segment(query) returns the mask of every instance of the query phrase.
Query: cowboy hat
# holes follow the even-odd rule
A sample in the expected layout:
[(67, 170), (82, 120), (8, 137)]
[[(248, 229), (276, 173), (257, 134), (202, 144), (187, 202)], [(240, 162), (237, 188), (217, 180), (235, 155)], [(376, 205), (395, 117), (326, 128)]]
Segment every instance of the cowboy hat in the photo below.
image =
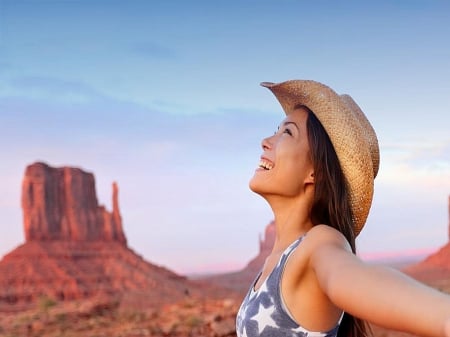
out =
[(349, 190), (349, 197), (352, 210), (355, 236), (359, 234), (366, 221), (372, 201), (374, 185), (374, 179), (378, 173), (379, 163), (379, 149), (376, 134), (363, 112), (352, 98), (348, 95), (339, 95), (329, 87), (316, 81), (306, 80), (292, 80), (280, 83), (262, 82), (261, 85), (271, 90), (278, 100), (287, 115), (300, 105), (306, 106), (315, 114), (327, 133), (335, 150)]

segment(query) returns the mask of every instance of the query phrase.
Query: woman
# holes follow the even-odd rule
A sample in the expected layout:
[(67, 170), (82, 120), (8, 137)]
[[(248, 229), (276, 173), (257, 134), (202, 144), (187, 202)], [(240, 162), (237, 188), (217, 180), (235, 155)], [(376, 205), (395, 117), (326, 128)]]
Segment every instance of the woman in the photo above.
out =
[(250, 182), (250, 189), (264, 197), (273, 210), (276, 226), (276, 239), (271, 253), (244, 300), (237, 316), (237, 337), (277, 336), (368, 336), (365, 320), (384, 327), (413, 333), (423, 336), (450, 336), (450, 297), (417, 282), (394, 270), (361, 262), (355, 255), (355, 238), (364, 226), (372, 200), (374, 179), (378, 172), (379, 160), (378, 144), (374, 130), (355, 102), (347, 95), (340, 96), (327, 86), (313, 81), (294, 80), (277, 84), (261, 83), (273, 92), (285, 111), (286, 117), (274, 135), (262, 140), (263, 153), (258, 168)]

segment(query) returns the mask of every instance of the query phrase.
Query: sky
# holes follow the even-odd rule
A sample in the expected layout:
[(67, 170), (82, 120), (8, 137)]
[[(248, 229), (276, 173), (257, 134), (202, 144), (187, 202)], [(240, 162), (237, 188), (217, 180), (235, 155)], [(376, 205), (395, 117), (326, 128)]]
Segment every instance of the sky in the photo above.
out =
[(259, 237), (272, 219), (270, 208), (263, 199), (249, 190), (248, 185), (261, 155), (261, 140), (275, 131), (284, 114), (274, 96), (258, 83), (265, 81), (279, 82), (290, 79), (312, 79), (326, 84), (340, 94), (349, 93), (361, 107), (377, 132), (381, 155), (380, 171), (375, 183), (374, 200), (367, 223), (357, 241), (360, 256), (401, 255), (434, 251), (448, 242), (450, 178), (450, 3), (446, 1), (369, 1), (234, 0), (224, 1), (0, 0), (0, 251), (0, 257), (24, 242), (21, 203), (21, 183), (26, 166), (41, 160), (54, 167), (67, 166), (79, 167), (95, 175), (98, 200), (111, 211), (112, 181), (119, 184), (119, 201), (128, 245), (147, 260), (182, 274), (238, 270), (257, 254)]

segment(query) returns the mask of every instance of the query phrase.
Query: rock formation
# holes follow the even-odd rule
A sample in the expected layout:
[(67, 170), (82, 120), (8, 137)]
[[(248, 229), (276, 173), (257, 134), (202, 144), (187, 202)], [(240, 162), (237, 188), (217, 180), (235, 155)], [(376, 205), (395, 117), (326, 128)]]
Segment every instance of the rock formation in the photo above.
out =
[(116, 183), (113, 184), (113, 209), (111, 213), (98, 204), (96, 193), (94, 175), (83, 171), (78, 168), (65, 167), (59, 168), (53, 168), (44, 163), (35, 163), (26, 168), (22, 186), (22, 204), (24, 220), (24, 228), (26, 241), (45, 241), (52, 240), (75, 241), (114, 241), (126, 245), (126, 239), (122, 227), (122, 223), (118, 203), (118, 188)]
[[(403, 269), (404, 272), (423, 282), (428, 283), (439, 288), (442, 288), (442, 284), (448, 284), (450, 279), (450, 241), (434, 253), (430, 255), (420, 262), (409, 266)], [(450, 236), (450, 195), (448, 200), (449, 218), (449, 238)], [(450, 285), (446, 286), (446, 287), (450, 293)]]
[(235, 272), (222, 274), (209, 277), (205, 279), (212, 283), (222, 287), (226, 287), (232, 290), (237, 291), (242, 295), (248, 290), (251, 283), (255, 278), (263, 266), (267, 257), (271, 252), (275, 239), (275, 222), (273, 221), (266, 226), (264, 234), (264, 238), (259, 237), (259, 252), (242, 270)]
[(450, 243), (448, 243), (442, 247), (432, 254), (427, 257), (422, 261), (418, 263), (408, 266), (403, 269), (404, 272), (423, 282), (432, 284), (434, 285), (442, 283), (440, 282), (448, 283), (448, 280), (450, 280)]
[(51, 298), (55, 300), (69, 300), (99, 296), (114, 296), (122, 294), (128, 291), (145, 291), (147, 297), (152, 297), (156, 303), (164, 298), (183, 297), (185, 290), (189, 288), (189, 282), (184, 278), (164, 268), (147, 262), (141, 257), (128, 248), (117, 242), (88, 242), (66, 241), (39, 241), (35, 240), (24, 243), (8, 254), (0, 262), (0, 311), (3, 304), (12, 304), (32, 302), (42, 297)]
[(254, 273), (254, 277), (260, 271), (264, 264), (267, 257), (270, 253), (273, 247), (275, 240), (275, 222), (273, 221), (266, 226), (265, 231), (264, 238), (259, 237), (259, 251), (258, 255), (251, 260), (244, 269), (247, 272)]
[(0, 311), (7, 306), (31, 303), (42, 297), (60, 300), (87, 298), (98, 295), (116, 297), (126, 293), (127, 298), (132, 298), (131, 293), (140, 294), (133, 297), (137, 300), (147, 299), (147, 304), (182, 298), (188, 293), (193, 297), (198, 286), (184, 277), (146, 261), (127, 247), (118, 202), (118, 185), (113, 183), (113, 211), (109, 212), (98, 204), (95, 188), (95, 180), (93, 175), (78, 168), (63, 167), (53, 168), (43, 163), (35, 163), (26, 168), (23, 184), (22, 205), (24, 216), (24, 229), (26, 242), (5, 256), (0, 262)]

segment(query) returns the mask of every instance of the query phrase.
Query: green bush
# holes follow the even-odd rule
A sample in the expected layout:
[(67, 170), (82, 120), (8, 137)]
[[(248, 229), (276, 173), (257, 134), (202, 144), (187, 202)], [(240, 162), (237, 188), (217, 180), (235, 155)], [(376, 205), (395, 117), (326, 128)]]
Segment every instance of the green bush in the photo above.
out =
[(45, 312), (46, 312), (51, 308), (57, 304), (57, 302), (51, 298), (50, 298), (46, 296), (41, 296), (43, 297), (39, 298), (38, 305), (39, 309)]

